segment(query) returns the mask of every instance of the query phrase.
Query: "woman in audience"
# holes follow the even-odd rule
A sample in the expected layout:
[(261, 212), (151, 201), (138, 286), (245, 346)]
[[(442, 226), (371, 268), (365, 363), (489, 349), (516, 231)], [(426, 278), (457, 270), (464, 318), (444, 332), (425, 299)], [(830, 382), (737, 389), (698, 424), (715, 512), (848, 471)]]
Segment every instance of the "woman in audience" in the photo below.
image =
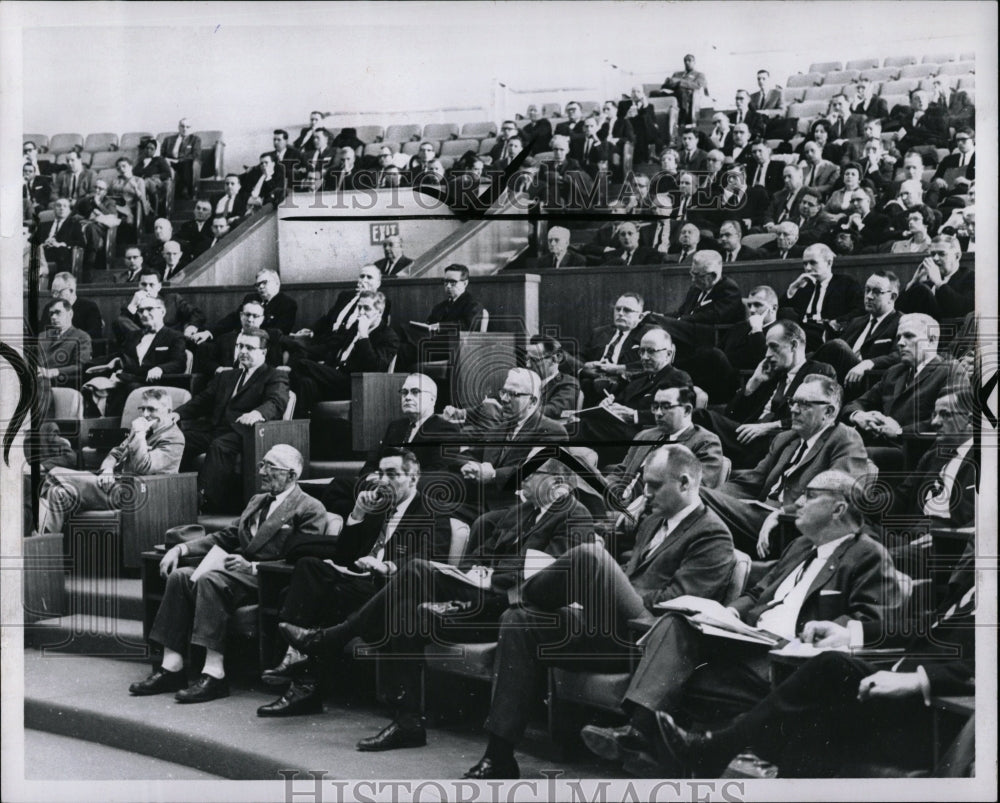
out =
[(854, 191), (860, 189), (866, 192), (871, 200), (871, 205), (875, 206), (875, 199), (870, 189), (861, 187), (861, 167), (855, 163), (849, 163), (842, 168), (841, 179), (841, 186), (832, 193), (825, 207), (827, 212), (839, 217), (848, 216), (852, 213), (851, 198)]
[(890, 253), (923, 253), (929, 250), (931, 238), (928, 229), (931, 222), (930, 217), (930, 211), (922, 205), (910, 209), (907, 218), (907, 228), (903, 235), (904, 239), (893, 242)]

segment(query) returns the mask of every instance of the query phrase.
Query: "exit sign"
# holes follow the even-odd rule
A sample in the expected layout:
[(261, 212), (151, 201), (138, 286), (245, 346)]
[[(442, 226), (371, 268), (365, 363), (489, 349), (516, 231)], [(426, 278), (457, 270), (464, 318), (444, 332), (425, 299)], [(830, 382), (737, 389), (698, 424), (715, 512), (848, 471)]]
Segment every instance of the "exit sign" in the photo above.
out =
[(371, 245), (381, 244), (385, 240), (390, 237), (399, 235), (399, 226), (398, 222), (388, 222), (384, 223), (370, 223)]

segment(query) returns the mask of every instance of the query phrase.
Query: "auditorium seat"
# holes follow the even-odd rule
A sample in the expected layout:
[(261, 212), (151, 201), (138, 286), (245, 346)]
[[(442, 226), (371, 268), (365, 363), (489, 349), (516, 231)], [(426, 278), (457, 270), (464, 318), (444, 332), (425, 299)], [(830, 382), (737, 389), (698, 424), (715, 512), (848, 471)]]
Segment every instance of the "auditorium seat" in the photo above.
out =
[(954, 61), (955, 57), (954, 53), (947, 54), (932, 54), (924, 55), (921, 60), (921, 63), (927, 63), (942, 64)]
[(474, 153), (478, 150), (479, 142), (477, 139), (458, 139), (454, 140), (447, 140), (442, 143), (439, 156), (443, 157), (448, 156), (460, 156), (471, 149)]
[(917, 57), (910, 55), (908, 56), (893, 56), (885, 57), (883, 61), (883, 67), (901, 67), (917, 63)]
[(856, 81), (860, 75), (860, 70), (848, 68), (843, 70), (833, 71), (827, 73), (824, 81), (824, 85), (829, 84), (847, 84)]
[[(405, 142), (402, 145), (401, 152), (408, 156), (415, 156), (419, 151), (421, 141), (414, 140)], [(435, 148), (435, 152), (440, 148), (440, 143), (432, 140), (431, 143)]]
[(958, 87), (963, 90), (975, 90), (975, 74), (970, 74), (959, 78), (958, 83)]
[(601, 103), (597, 101), (580, 101), (580, 105), (585, 118), (601, 111)]
[(937, 63), (921, 63), (923, 64), (908, 65), (901, 68), (900, 73), (900, 79), (915, 78), (920, 78), (920, 79), (937, 75), (941, 66)]
[[(84, 165), (89, 167), (92, 159), (92, 155), (85, 151), (79, 152), (79, 155), (81, 160)], [(54, 162), (58, 165), (66, 165), (69, 152), (65, 152), (57, 155)]]
[(837, 95), (843, 93), (843, 87), (838, 84), (829, 84), (825, 83), (821, 86), (815, 87), (809, 87), (805, 89), (804, 100), (805, 102), (817, 100), (828, 100)]
[(25, 142), (31, 141), (35, 144), (39, 152), (44, 152), (48, 151), (49, 141), (49, 136), (42, 134), (22, 134), (22, 141)]
[(221, 178), (225, 175), (224, 162), (224, 151), (225, 145), (222, 131), (216, 130), (205, 130), (194, 132), (201, 140), (202, 148), (200, 159), (195, 161), (195, 170), (194, 179), (196, 187), (198, 181), (203, 178)]
[(380, 141), (384, 138), (385, 131), (384, 127), (380, 125), (363, 125), (359, 126), (355, 126), (356, 135), (358, 139), (367, 144)]
[(790, 88), (817, 86), (822, 84), (825, 76), (820, 73), (811, 72), (809, 73), (800, 73), (790, 76), (785, 85)]
[(976, 57), (976, 53), (973, 51), (969, 52), (965, 52), (961, 53), (959, 57), (959, 61), (975, 61)]
[(438, 124), (425, 124), (422, 134), (423, 139), (428, 140), (442, 140), (457, 139), (459, 132), (459, 126), (455, 123), (442, 123)]
[(496, 136), (497, 132), (497, 125), (491, 121), (465, 123), (462, 127), (460, 135), (463, 138), (474, 138), (479, 139)]
[(880, 96), (886, 103), (887, 108), (891, 114), (894, 107), (898, 105), (905, 106), (909, 106), (909, 97), (905, 94), (892, 94), (888, 95), (884, 93), (880, 93)]
[(114, 167), (106, 167), (97, 169), (97, 178), (106, 181), (110, 184), (118, 175), (117, 169)]
[(84, 142), (84, 150), (93, 153), (104, 151), (115, 151), (118, 147), (118, 138), (117, 134), (108, 132), (102, 133), (92, 133), (87, 135)]
[[(445, 154), (437, 157), (446, 171), (452, 169), (458, 157), (451, 154)], [(443, 143), (443, 145), (447, 145), (449, 143)]]
[(809, 68), (809, 72), (824, 73), (828, 73), (834, 71), (839, 71), (843, 69), (843, 63), (838, 61), (836, 62), (824, 62), (811, 64)]
[(845, 69), (852, 70), (852, 69), (865, 71), (879, 67), (879, 60), (876, 56), (871, 58), (866, 58), (850, 60), (846, 62)]
[(806, 101), (790, 105), (788, 111), (788, 117), (799, 117), (801, 123), (802, 118), (811, 117), (824, 114), (827, 110), (829, 104), (827, 100), (804, 100)]
[(960, 62), (953, 62), (940, 65), (939, 74), (952, 76), (955, 75), (962, 75), (975, 72), (975, 61), (962, 61)]
[(677, 99), (673, 96), (667, 96), (665, 97), (657, 97), (649, 99), (649, 103), (653, 108), (656, 113), (662, 113), (667, 112), (677, 106)]
[(897, 80), (884, 82), (880, 90), (880, 96), (903, 94), (907, 95), (914, 90), (918, 88), (920, 81), (915, 78), (902, 78)]
[(898, 79), (901, 68), (893, 67), (883, 67), (863, 70), (860, 77), (864, 77), (874, 82), (891, 81)]
[(54, 155), (58, 156), (69, 152), (73, 150), (75, 146), (82, 146), (84, 141), (81, 134), (73, 133), (60, 133), (52, 136), (49, 142), (48, 151)]
[(90, 166), (92, 170), (99, 170), (107, 168), (115, 169), (116, 160), (122, 157), (120, 151), (100, 151), (92, 154)]
[(783, 99), (786, 105), (788, 105), (800, 102), (804, 96), (806, 88), (804, 87), (793, 87), (789, 88), (785, 88), (782, 93)]
[(562, 104), (550, 102), (542, 104), (541, 109), (541, 116), (549, 118), (558, 118), (562, 117)]
[(164, 155), (159, 149), (166, 137), (172, 136), (178, 132), (175, 130), (171, 131), (162, 132), (158, 133), (155, 138), (158, 144), (158, 151), (157, 151), (159, 155)]
[(401, 144), (420, 137), (421, 133), (421, 126), (417, 124), (397, 124), (388, 126), (385, 130), (384, 141)]
[(124, 151), (134, 149), (138, 149), (141, 141), (152, 136), (151, 132), (143, 131), (138, 132), (127, 132), (122, 134), (119, 143), (119, 150)]
[(486, 137), (480, 141), (478, 151), (479, 155), (488, 155), (498, 140), (497, 137)]
[(370, 143), (364, 146), (362, 153), (363, 156), (369, 157), (373, 156), (377, 158), (382, 148), (388, 147), (395, 155), (399, 150), (399, 145), (395, 142), (390, 142), (375, 143)]

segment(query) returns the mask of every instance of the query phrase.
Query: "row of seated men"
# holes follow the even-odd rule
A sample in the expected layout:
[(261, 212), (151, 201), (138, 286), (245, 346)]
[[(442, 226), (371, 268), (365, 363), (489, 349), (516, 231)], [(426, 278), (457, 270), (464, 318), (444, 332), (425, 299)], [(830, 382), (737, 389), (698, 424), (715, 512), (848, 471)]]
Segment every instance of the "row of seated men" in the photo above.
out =
[[(765, 341), (779, 317), (802, 327), (801, 350), (830, 365), (851, 399), (875, 388), (881, 372), (897, 370), (901, 355), (894, 342), (900, 313), (925, 313), (942, 322), (965, 317), (973, 310), (974, 273), (960, 266), (957, 241), (942, 235), (904, 287), (892, 272), (878, 271), (867, 280), (864, 290), (851, 278), (834, 273), (834, 255), (820, 243), (804, 252), (803, 272), (779, 295), (767, 285), (753, 289), (745, 308), (737, 284), (723, 275), (722, 257), (715, 251), (697, 251), (692, 264), (692, 286), (676, 311), (647, 312), (640, 293), (627, 293), (616, 301), (612, 326), (596, 326), (591, 341), (573, 357), (552, 361), (545, 371), (547, 393), (560, 396), (549, 412), (556, 416), (570, 413), (575, 404), (578, 378), (586, 409), (614, 398), (613, 415), (584, 413), (581, 430), (597, 440), (627, 440), (641, 421), (619, 421), (648, 390), (646, 379), (681, 369), (704, 392), (710, 405), (723, 405), (739, 390), (741, 370), (752, 374), (744, 395), (754, 400), (732, 402), (726, 423), (715, 423), (740, 468), (760, 457), (766, 441), (752, 424), (775, 420), (760, 389), (775, 372)], [(100, 412), (119, 414), (126, 395), (135, 387), (160, 381), (164, 374), (183, 374), (186, 348), (194, 353), (195, 372), (214, 378), (191, 408), (204, 408), (217, 392), (232, 395), (248, 354), (239, 354), (239, 338), (258, 328), (266, 330), (266, 344), (254, 348), (253, 365), (265, 367), (248, 385), (280, 393), (264, 419), (282, 417), (289, 385), (298, 397), (297, 416), (309, 417), (319, 401), (350, 398), (352, 373), (384, 372), (398, 357), (400, 367), (417, 364), (420, 351), (437, 343), (448, 351), (457, 332), (476, 329), (483, 307), (468, 288), (470, 279), (464, 265), (445, 268), (445, 298), (429, 312), (424, 328), (390, 325), (388, 302), (380, 291), (381, 272), (377, 266), (363, 266), (355, 292), (342, 291), (329, 311), (309, 328), (295, 330), (296, 302), (281, 290), (280, 277), (263, 270), (239, 309), (210, 326), (199, 309), (177, 294), (164, 293), (156, 272), (143, 271), (137, 288), (112, 326), (118, 350), (111, 361), (86, 372), (114, 371), (110, 377), (96, 376), (83, 384)], [(85, 377), (79, 371), (89, 360), (89, 336), (73, 324), (94, 325), (94, 305), (76, 297), (72, 277), (58, 277), (54, 297), (68, 296), (46, 308), (42, 318), (53, 327), (41, 342), (40, 373), (45, 383), (77, 386)], [(232, 459), (239, 458), (238, 437), (222, 455), (210, 449), (201, 484), (209, 493)], [(896, 467), (905, 457), (895, 432), (886, 444), (871, 425), (869, 436), (876, 460), (884, 468)], [(676, 363), (661, 343), (651, 350), (640, 341), (654, 324), (666, 328), (677, 351)], [(260, 401), (252, 394), (238, 413), (214, 424), (223, 431)], [(929, 408), (907, 418), (903, 427), (929, 421)], [(718, 325), (731, 327), (716, 346)], [(401, 250), (387, 243), (387, 254)], [(288, 371), (275, 370), (284, 361)]]
[[(487, 751), (466, 777), (507, 779), (519, 775), (514, 752), (541, 692), (543, 666), (585, 654), (602, 667), (628, 667), (630, 621), (640, 619), (653, 628), (623, 703), (631, 722), (622, 729), (585, 728), (585, 743), (609, 760), (643, 757), (662, 771), (684, 771), (678, 760), (715, 774), (748, 742), (780, 765), (783, 776), (841, 774), (861, 756), (903, 766), (917, 764), (930, 733), (926, 696), (969, 692), (972, 680), (972, 642), (962, 638), (957, 659), (950, 639), (970, 614), (969, 577), (947, 603), (933, 651), (920, 635), (908, 645), (914, 657), (890, 674), (843, 654), (820, 656), (771, 693), (766, 649), (701, 636), (678, 614), (657, 607), (678, 597), (701, 597), (717, 621), (757, 625), (782, 645), (796, 638), (826, 646), (878, 644), (901, 637), (899, 583), (887, 545), (903, 561), (916, 545), (893, 542), (892, 517), (911, 523), (914, 517), (969, 523), (974, 505), (974, 443), (969, 392), (957, 389), (936, 399), (934, 417), (941, 454), (921, 464), (870, 522), (859, 509), (858, 480), (866, 473), (864, 448), (840, 416), (840, 384), (819, 372), (804, 377), (790, 399), (791, 426), (755, 470), (738, 472), (718, 490), (719, 441), (692, 421), (695, 393), (687, 384), (655, 391), (655, 430), (638, 440), (621, 471), (635, 471), (645, 500), (632, 541), (619, 540), (594, 523), (633, 477), (603, 487), (601, 473), (568, 450), (554, 449), (531, 458), (528, 446), (552, 444), (562, 425), (541, 415), (541, 377), (532, 371), (512, 368), (498, 393), (500, 416), (487, 445), (462, 452), (441, 449), (449, 419), (435, 415), (436, 387), (426, 375), (407, 375), (400, 390), (401, 420), (392, 423), (360, 476), (337, 540), (323, 534), (324, 507), (297, 487), (303, 457), (288, 446), (273, 447), (259, 467), (263, 488), (231, 526), (215, 534), (183, 527), (160, 564), (168, 586), (150, 637), (164, 648), (161, 667), (129, 688), (136, 696), (175, 692), (180, 703), (202, 703), (228, 695), (224, 664), (226, 622), (238, 606), (254, 600), (261, 562), (288, 559), (296, 564), (278, 625), (290, 646), (280, 665), (264, 673), (265, 683), (288, 688), (275, 702), (259, 708), (260, 717), (321, 713), (323, 682), (333, 680), (331, 663), (357, 635), (395, 658), (383, 665), (394, 722), (357, 745), (362, 751), (421, 746), (428, 737), (419, 712), (419, 655), (427, 640), (470, 641), (472, 628), (498, 642)], [(118, 471), (142, 473), (144, 465), (177, 466), (183, 440), (165, 394), (151, 388), (125, 441), (94, 477), (53, 470), (48, 500), (87, 484), (91, 498), (110, 497)], [(729, 523), (734, 508), (754, 508), (756, 489), (781, 496), (799, 534), (760, 581), (734, 600), (726, 598), (736, 547), (748, 547)], [(447, 518), (458, 510), (429, 491), (449, 461), (469, 480), (496, 476), (489, 511), (475, 519), (461, 577), (428, 561), (449, 554)], [(201, 556), (216, 544), (230, 553), (223, 566), (195, 582), (180, 559)], [(428, 630), (420, 615), (424, 601), (467, 611), (450, 629)], [(676, 721), (723, 723), (742, 713), (732, 729), (712, 730), (713, 743), (680, 729)], [(207, 649), (200, 676), (190, 686), (184, 671), (189, 642)], [(834, 717), (835, 751), (821, 749)], [(870, 724), (859, 744), (855, 716)], [(499, 446), (511, 431), (517, 444)]]

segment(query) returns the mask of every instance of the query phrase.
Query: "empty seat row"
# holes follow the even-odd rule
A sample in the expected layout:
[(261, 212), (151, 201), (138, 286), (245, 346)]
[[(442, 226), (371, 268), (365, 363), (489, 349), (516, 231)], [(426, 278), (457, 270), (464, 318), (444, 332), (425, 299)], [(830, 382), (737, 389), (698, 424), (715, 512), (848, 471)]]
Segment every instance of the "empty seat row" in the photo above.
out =
[[(117, 134), (109, 132), (89, 134), (85, 137), (76, 133), (61, 133), (50, 136), (42, 134), (23, 134), (22, 140), (34, 142), (40, 151), (57, 156), (68, 153), (78, 147), (82, 147), (84, 152), (94, 154), (102, 152), (129, 151), (137, 151), (141, 141), (154, 136), (149, 132), (126, 132), (119, 138)], [(212, 148), (222, 137), (222, 131), (199, 131), (193, 133), (201, 139), (203, 148)], [(159, 143), (166, 137), (173, 135), (176, 131), (162, 132), (155, 137)]]
[[(809, 73), (827, 73), (843, 70), (868, 70), (880, 67), (880, 59), (875, 57), (847, 60), (846, 65), (838, 61), (812, 63), (809, 68)], [(917, 56), (894, 56), (886, 57), (882, 62), (883, 67), (901, 68), (921, 64), (942, 64), (957, 61), (954, 53), (945, 54), (928, 54), (923, 56), (918, 60)], [(957, 62), (971, 62), (975, 60), (975, 53), (969, 52), (959, 55)]]
[(786, 88), (809, 88), (854, 82), (863, 77), (873, 81), (917, 80), (941, 75), (948, 76), (966, 76), (975, 73), (975, 61), (962, 61), (946, 63), (933, 62), (915, 63), (904, 65), (887, 65), (881, 68), (852, 68), (823, 71), (814, 70), (789, 76), (786, 84)]

